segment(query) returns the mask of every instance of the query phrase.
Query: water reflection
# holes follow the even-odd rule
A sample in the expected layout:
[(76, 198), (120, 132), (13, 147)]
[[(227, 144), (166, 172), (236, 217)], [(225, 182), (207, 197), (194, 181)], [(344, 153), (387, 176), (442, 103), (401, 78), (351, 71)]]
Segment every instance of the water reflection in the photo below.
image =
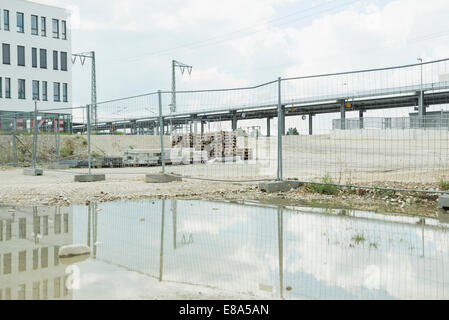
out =
[(66, 278), (65, 267), (60, 264), (58, 257), (59, 247), (68, 244), (72, 244), (73, 231), (72, 226), (72, 208), (40, 208), (36, 207), (26, 208), (0, 207), (0, 300), (51, 299), (72, 299), (72, 294), (64, 284)]
[[(84, 298), (90, 289), (96, 298), (106, 298), (114, 291), (114, 298), (132, 298), (139, 295), (137, 285), (119, 281), (116, 271), (135, 273), (162, 284), (188, 284), (199, 287), (220, 289), (225, 292), (236, 292), (257, 298), (288, 299), (447, 299), (449, 279), (448, 262), (449, 241), (447, 225), (436, 220), (378, 215), (366, 212), (327, 210), (314, 208), (265, 206), (254, 203), (242, 204), (191, 200), (155, 200), (155, 201), (91, 204), (87, 207), (61, 208), (0, 208), (0, 275), (0, 299)], [(57, 257), (57, 250), (61, 245), (85, 243), (92, 248), (91, 258), (86, 262), (75, 261), (81, 268), (81, 288), (73, 293), (65, 287), (66, 272)]]

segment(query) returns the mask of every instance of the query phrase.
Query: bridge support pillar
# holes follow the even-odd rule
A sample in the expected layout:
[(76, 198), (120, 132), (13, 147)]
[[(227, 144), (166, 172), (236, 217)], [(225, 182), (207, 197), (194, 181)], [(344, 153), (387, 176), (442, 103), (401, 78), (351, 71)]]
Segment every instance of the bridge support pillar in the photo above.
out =
[(345, 102), (346, 101), (342, 100), (340, 102), (339, 100), (340, 106), (341, 120), (340, 124), (341, 122), (340, 128), (341, 130), (345, 130), (346, 128), (346, 118), (345, 114), (346, 110)]
[(364, 129), (364, 114), (365, 110), (359, 110), (359, 127), (360, 129)]
[(314, 116), (313, 114), (309, 114), (309, 135), (313, 135), (313, 116)]
[(235, 131), (237, 130), (237, 115), (234, 111), (232, 121), (232, 130)]
[(419, 128), (425, 128), (425, 121), (426, 111), (426, 107), (424, 104), (424, 91), (419, 91), (418, 93), (417, 91), (418, 99), (418, 106), (419, 124)]
[(201, 134), (204, 134), (205, 129), (204, 131), (205, 127), (204, 129), (205, 123), (205, 121), (201, 121)]
[(270, 137), (271, 135), (271, 129), (270, 125), (271, 123), (271, 119), (269, 116), (267, 119), (267, 137)]

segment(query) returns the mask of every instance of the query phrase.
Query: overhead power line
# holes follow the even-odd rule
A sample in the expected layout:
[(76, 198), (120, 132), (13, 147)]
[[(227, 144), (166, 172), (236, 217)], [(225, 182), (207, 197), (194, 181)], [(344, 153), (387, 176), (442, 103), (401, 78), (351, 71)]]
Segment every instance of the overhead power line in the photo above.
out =
[[(254, 28), (270, 23), (283, 20), (293, 16), (313, 10), (317, 8), (329, 5), (330, 2), (327, 2), (294, 12), (274, 19), (266, 20), (261, 24), (250, 27), (240, 29), (235, 31), (194, 42), (166, 49), (147, 53), (137, 56), (126, 58), (113, 63), (115, 64), (133, 62), (137, 61), (149, 56), (161, 55), (167, 53), (183, 48), (197, 49), (206, 46), (211, 46), (237, 39), (250, 36), (250, 35), (258, 33), (265, 30), (254, 30)], [(303, 16), (290, 21), (285, 21), (277, 26), (284, 25), (293, 22), (301, 21), (299, 20), (312, 17), (326, 12), (330, 12), (357, 1), (355, 0), (346, 1), (336, 6), (315, 12), (315, 13)], [(241, 33), (247, 31), (243, 36)]]

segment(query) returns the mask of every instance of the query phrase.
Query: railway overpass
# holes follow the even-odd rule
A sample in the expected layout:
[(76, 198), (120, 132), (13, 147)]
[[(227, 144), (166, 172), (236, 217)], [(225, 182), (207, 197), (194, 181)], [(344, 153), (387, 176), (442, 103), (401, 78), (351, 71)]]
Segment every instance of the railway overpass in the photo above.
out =
[[(313, 134), (313, 116), (321, 114), (340, 113), (340, 120), (345, 120), (347, 111), (358, 111), (361, 119), (366, 111), (410, 107), (417, 108), (419, 117), (425, 118), (427, 106), (449, 104), (449, 58), (417, 64), (311, 76), (280, 79), (253, 87), (176, 92), (176, 112), (170, 113), (172, 92), (160, 92), (163, 116), (164, 132), (170, 132), (169, 127), (201, 122), (201, 131), (204, 132), (204, 123), (230, 121), (233, 129), (237, 129), (238, 120), (267, 119), (267, 134), (270, 135), (270, 119), (281, 117), (279, 122), (285, 134), (285, 118), (295, 116), (309, 116), (309, 134)], [(99, 114), (103, 113), (98, 122), (92, 125), (92, 130), (105, 133), (124, 129), (134, 134), (154, 133), (159, 131), (158, 93), (108, 101), (96, 104)], [(74, 123), (74, 132), (84, 131), (88, 128), (86, 123)], [(124, 114), (113, 113), (119, 109), (126, 110)], [(343, 127), (346, 121), (341, 121)]]
[[(344, 120), (348, 111), (358, 111), (361, 119), (365, 112), (370, 110), (389, 109), (408, 107), (418, 107), (419, 115), (425, 116), (427, 107), (434, 105), (449, 104), (449, 82), (440, 82), (417, 86), (403, 87), (377, 91), (360, 92), (349, 95), (337, 95), (285, 100), (281, 101), (282, 109), (282, 122), (285, 133), (285, 117), (309, 115), (309, 133), (313, 135), (312, 117), (318, 114), (335, 113), (340, 113), (340, 118)], [(271, 103), (263, 105), (241, 105), (221, 110), (198, 110), (186, 113), (164, 116), (163, 121), (167, 132), (170, 125), (175, 126), (186, 124), (190, 122), (201, 122), (202, 131), (206, 122), (228, 121), (232, 123), (232, 128), (237, 129), (238, 120), (267, 119), (267, 132), (270, 136), (270, 120), (278, 117), (277, 103)], [(104, 131), (127, 129), (131, 129), (132, 133), (137, 134), (142, 133), (144, 129), (157, 130), (159, 123), (159, 116), (153, 115), (149, 117), (139, 117), (122, 120), (104, 121), (92, 126), (92, 130), (99, 132)], [(86, 123), (74, 123), (74, 132), (86, 131)]]

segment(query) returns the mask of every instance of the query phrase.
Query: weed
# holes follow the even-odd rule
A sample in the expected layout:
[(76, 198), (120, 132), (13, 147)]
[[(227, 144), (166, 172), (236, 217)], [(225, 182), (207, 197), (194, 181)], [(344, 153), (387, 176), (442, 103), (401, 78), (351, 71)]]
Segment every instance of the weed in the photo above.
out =
[(446, 181), (442, 179), (443, 180), (440, 180), (439, 186), (440, 190), (447, 191), (449, 190), (449, 181)]
[(314, 183), (313, 182), (310, 186), (313, 191), (317, 193), (329, 195), (334, 195), (338, 193), (338, 187), (337, 187), (329, 174), (327, 174), (321, 179), (320, 184)]
[(365, 238), (363, 234), (357, 234), (353, 236), (352, 239), (353, 242), (358, 245), (359, 244), (365, 242), (366, 239)]

